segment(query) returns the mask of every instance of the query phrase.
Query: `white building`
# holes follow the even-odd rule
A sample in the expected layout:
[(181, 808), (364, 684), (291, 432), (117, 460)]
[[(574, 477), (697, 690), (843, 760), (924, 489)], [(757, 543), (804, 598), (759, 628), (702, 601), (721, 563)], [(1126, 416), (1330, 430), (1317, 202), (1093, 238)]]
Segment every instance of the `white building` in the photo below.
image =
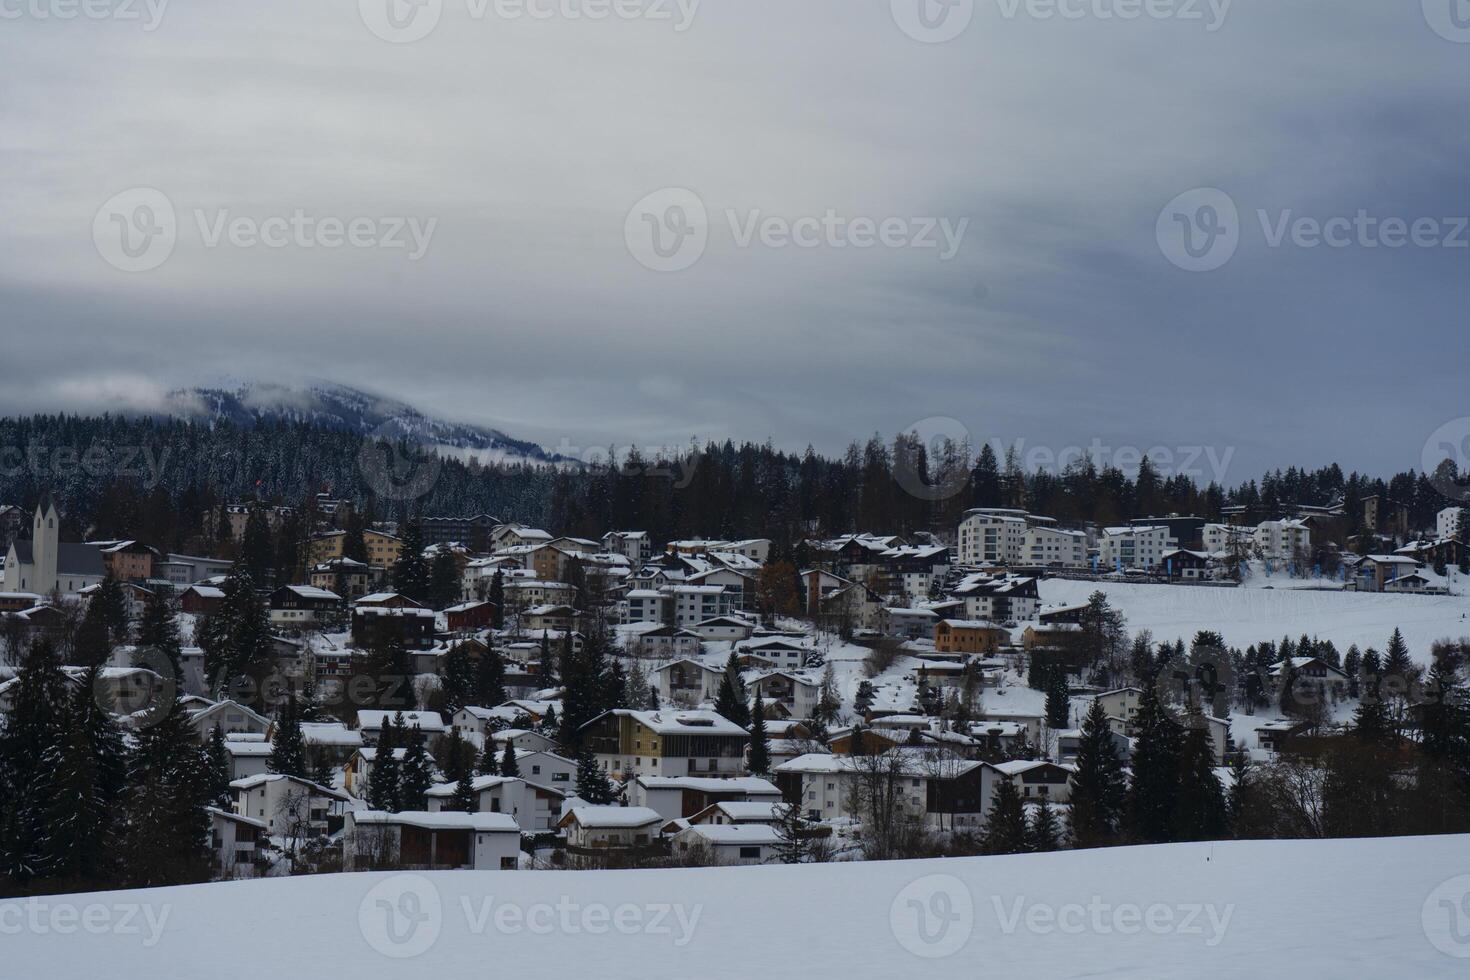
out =
[(509, 814), (416, 811), (395, 813), (356, 811), (347, 814), (344, 825), (343, 864), (347, 871), (385, 867), (423, 869), (512, 870), (517, 869), (520, 851), (520, 828)]
[(956, 553), (960, 564), (971, 565), (987, 563), (1000, 564), (1020, 564), (1025, 550), (1028, 514), (1021, 510), (997, 508), (985, 508), (968, 511), (959, 526)]
[(106, 574), (101, 550), (94, 545), (59, 542), (60, 518), (54, 502), (47, 496), (39, 503), (32, 518), (32, 538), (13, 540), (5, 557), (3, 591), (14, 593), (26, 592), (48, 595), (54, 591), (73, 596), (84, 589), (101, 583)]
[(276, 836), (292, 836), (325, 835), (328, 831), (328, 815), (345, 811), (349, 798), (346, 794), (313, 782), (284, 774), (266, 773), (232, 781), (229, 786), (235, 794), (234, 809), (236, 813), (264, 822), (269, 833)]
[(1105, 528), (1099, 539), (1099, 566), (1105, 569), (1130, 569), (1153, 570), (1161, 564), (1164, 554), (1177, 548), (1177, 542), (1166, 525), (1126, 526)]
[(1045, 525), (1034, 525), (1027, 528), (1023, 539), (1022, 564), (1033, 566), (1071, 568), (1082, 568), (1086, 566), (1087, 552), (1087, 538), (1084, 532), (1067, 530)]
[(1437, 536), (1441, 540), (1453, 538), (1461, 539), (1461, 521), (1470, 520), (1470, 515), (1465, 507), (1448, 507), (1438, 513), (1436, 526)]
[(1258, 525), (1254, 533), (1254, 541), (1262, 558), (1278, 561), (1291, 561), (1296, 554), (1310, 554), (1310, 529), (1304, 521), (1293, 519), (1265, 521)]
[(684, 856), (694, 850), (707, 853), (715, 865), (759, 865), (774, 860), (782, 840), (775, 828), (767, 824), (747, 823), (743, 824), (699, 824), (688, 827), (674, 835), (671, 841), (671, 852), (676, 856)]

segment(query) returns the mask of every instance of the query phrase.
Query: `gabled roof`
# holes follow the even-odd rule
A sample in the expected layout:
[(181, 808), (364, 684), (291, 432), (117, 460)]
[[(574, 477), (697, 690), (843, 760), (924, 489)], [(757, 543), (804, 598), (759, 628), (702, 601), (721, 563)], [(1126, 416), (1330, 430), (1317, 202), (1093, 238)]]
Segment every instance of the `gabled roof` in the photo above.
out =
[(558, 828), (564, 828), (575, 822), (585, 828), (614, 829), (630, 829), (651, 825), (660, 825), (664, 818), (653, 809), (645, 807), (597, 806), (576, 806), (559, 821)]

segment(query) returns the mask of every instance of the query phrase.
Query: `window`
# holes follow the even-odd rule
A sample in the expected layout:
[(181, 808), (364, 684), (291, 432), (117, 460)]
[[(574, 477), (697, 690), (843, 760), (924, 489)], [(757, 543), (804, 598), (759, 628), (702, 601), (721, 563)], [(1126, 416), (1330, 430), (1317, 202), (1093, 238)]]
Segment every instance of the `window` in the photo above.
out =
[(760, 859), (761, 855), (761, 850), (759, 846), (740, 847), (739, 856), (743, 859)]

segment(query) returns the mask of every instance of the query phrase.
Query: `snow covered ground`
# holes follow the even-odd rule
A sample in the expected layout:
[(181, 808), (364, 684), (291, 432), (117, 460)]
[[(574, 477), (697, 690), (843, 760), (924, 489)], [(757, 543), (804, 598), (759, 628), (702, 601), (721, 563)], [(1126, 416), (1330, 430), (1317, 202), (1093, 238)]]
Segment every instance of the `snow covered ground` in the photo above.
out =
[(570, 976), (575, 977), (895, 977), (1342, 978), (1465, 977), (1470, 953), (1470, 837), (1349, 841), (1241, 842), (934, 861), (628, 872), (470, 872), (332, 875), (0, 902), (5, 976), (54, 980), (213, 978)]
[(1221, 588), (1078, 581), (1050, 579), (1038, 583), (1043, 606), (1084, 603), (1092, 592), (1100, 589), (1125, 616), (1130, 634), (1147, 627), (1158, 641), (1192, 638), (1200, 628), (1218, 631), (1229, 645), (1243, 648), (1255, 642), (1307, 635), (1332, 641), (1341, 653), (1354, 643), (1364, 650), (1370, 645), (1382, 651), (1395, 627), (1401, 628), (1412, 654), (1427, 665), (1431, 643), (1437, 639), (1470, 636), (1470, 598), (1465, 595), (1433, 596), (1322, 591), (1302, 587), (1311, 581), (1278, 578), (1268, 587)]

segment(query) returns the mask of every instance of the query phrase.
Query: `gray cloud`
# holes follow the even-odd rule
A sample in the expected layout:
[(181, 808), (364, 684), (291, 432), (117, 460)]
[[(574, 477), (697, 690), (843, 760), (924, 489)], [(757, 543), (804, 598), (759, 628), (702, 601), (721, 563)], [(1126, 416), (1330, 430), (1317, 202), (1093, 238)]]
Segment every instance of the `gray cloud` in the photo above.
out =
[[(474, 21), (452, 0), (437, 31), (416, 44), (388, 45), (365, 30), (355, 2), (172, 3), (156, 32), (121, 23), (8, 21), (0, 35), (0, 314), (10, 328), (0, 372), (0, 410), (137, 405), (170, 386), (227, 375), (330, 377), (549, 444), (681, 444), (691, 436), (749, 438), (837, 452), (851, 439), (952, 415), (977, 435), (1036, 443), (1237, 447), (1232, 482), (1271, 466), (1334, 460), (1374, 471), (1415, 465), (1425, 434), (1462, 413), (1466, 250), (1267, 248), (1255, 212), (1416, 217), (1470, 214), (1463, 99), (1470, 47), (1437, 37), (1414, 4), (1237, 1), (1218, 32), (1187, 22), (1005, 19), (998, 0), (980, 0), (970, 29), (946, 45), (923, 45), (903, 35), (881, 0), (705, 0), (688, 32), (654, 22)], [(963, 250), (949, 263), (923, 250), (738, 248), (723, 221), (726, 209), (770, 215), (927, 216), (971, 219)], [(410, 216), (439, 219), (427, 255), (412, 263), (399, 251), (204, 248), (192, 210), (260, 217), (302, 210), (314, 217)], [(1164, 261), (1153, 233), (1160, 208), (1183, 190), (1214, 186), (1229, 192), (1244, 219), (1240, 252), (1219, 272), (1190, 275)], [(624, 218), (636, 200), (670, 185), (695, 190), (715, 222), (707, 254), (688, 271), (660, 275), (641, 267), (624, 246)], [(100, 260), (90, 232), (98, 206), (135, 185), (163, 189), (180, 213), (180, 241), (161, 269), (127, 276)]]

